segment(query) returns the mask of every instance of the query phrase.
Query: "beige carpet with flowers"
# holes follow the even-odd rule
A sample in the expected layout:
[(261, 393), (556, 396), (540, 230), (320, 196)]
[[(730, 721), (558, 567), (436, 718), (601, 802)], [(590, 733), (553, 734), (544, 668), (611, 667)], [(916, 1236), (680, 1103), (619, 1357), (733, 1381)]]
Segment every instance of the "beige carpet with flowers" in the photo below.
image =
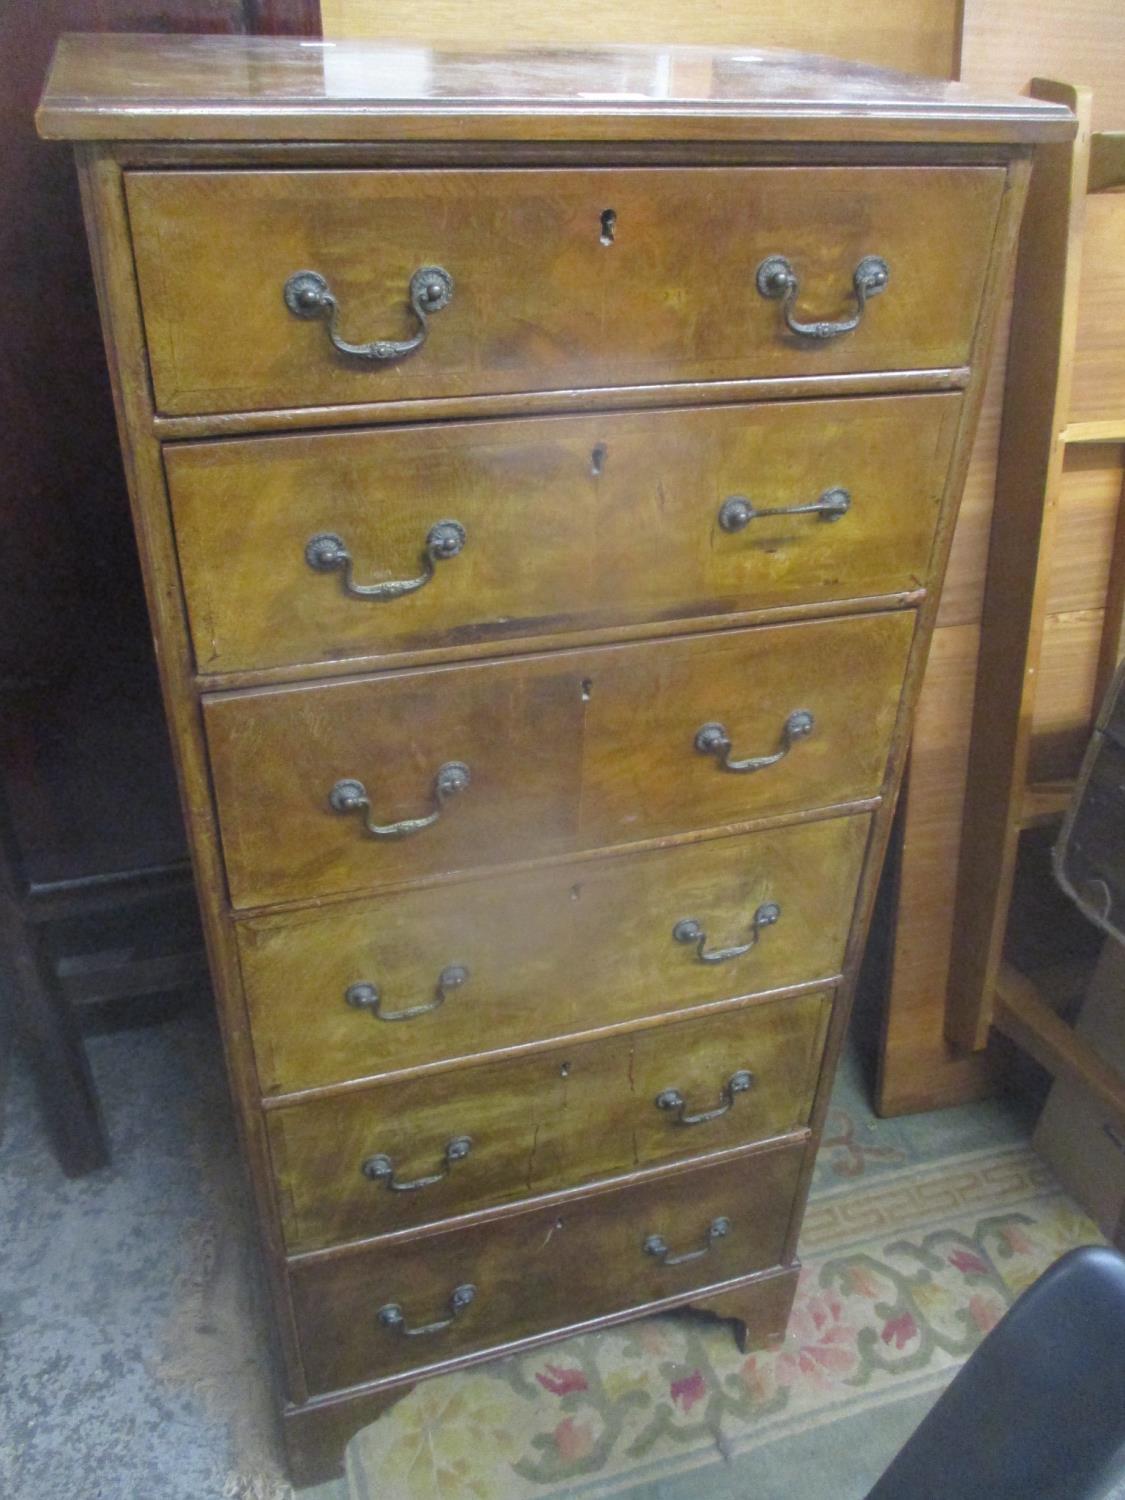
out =
[(744, 1500), (860, 1496), (879, 1471), (871, 1460), (894, 1452), (916, 1419), (1020, 1291), (1068, 1248), (1100, 1237), (1063, 1194), (1025, 1143), (973, 1150), (935, 1163), (891, 1165), (867, 1185), (861, 1175), (821, 1190), (809, 1211), (803, 1242), (804, 1268), (786, 1343), (776, 1351), (742, 1356), (725, 1328), (702, 1319), (661, 1317), (599, 1333), (422, 1385), (355, 1439), (348, 1450), (349, 1500), (430, 1500), (434, 1496), (513, 1500), (566, 1496), (740, 1496)]
[[(628, 1496), (632, 1500), (859, 1500), (962, 1362), (1021, 1290), (1069, 1248), (1101, 1239), (1029, 1148), (1030, 1119), (998, 1101), (892, 1121), (874, 1118), (853, 1058), (838, 1077), (802, 1238), (803, 1272), (786, 1342), (777, 1351), (740, 1355), (726, 1326), (701, 1318), (660, 1316), (423, 1383), (353, 1439), (346, 1454), (346, 1476), (301, 1494), (301, 1500), (552, 1500), (562, 1497)], [(157, 1389), (189, 1400), (223, 1433), (227, 1464), (214, 1483), (190, 1489), (191, 1500), (289, 1500), (274, 1415), (268, 1352), (242, 1175), (229, 1144), (214, 1063), (196, 1069), (200, 1085), (192, 1152), (203, 1195), (199, 1220), (178, 1224), (189, 1254), (171, 1295), (174, 1311), (148, 1369)]]

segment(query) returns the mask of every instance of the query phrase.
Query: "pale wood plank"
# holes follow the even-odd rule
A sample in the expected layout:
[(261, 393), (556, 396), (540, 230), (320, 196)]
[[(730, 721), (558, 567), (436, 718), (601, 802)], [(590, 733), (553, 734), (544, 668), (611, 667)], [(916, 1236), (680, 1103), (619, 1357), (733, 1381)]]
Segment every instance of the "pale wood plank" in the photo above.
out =
[(1109, 190), (1117, 190), (1125, 187), (1125, 130), (1096, 132), (1092, 138), (1088, 190), (1091, 193)]
[(1124, 450), (1115, 446), (1098, 446), (1066, 449), (1059, 485), (1058, 511), (1054, 553), (1050, 560), (1046, 605), (1048, 615), (1105, 607), (1123, 475)]
[(964, 0), (961, 79), (971, 85), (1019, 92), (1025, 90), (1029, 79), (1039, 76), (1070, 79), (1093, 91), (1092, 126), (1096, 131), (1125, 127), (1125, 7), (1117, 0), (1070, 0), (1031, 4), (1026, 0)]
[[(945, 1027), (951, 1043), (963, 1051), (980, 1050), (986, 1043), (1014, 873), (1022, 800), (1027, 777), (1038, 656), (1044, 624), (1063, 448), (1056, 438), (1069, 408), (1070, 356), (1073, 343), (1089, 145), (1090, 91), (1036, 79), (1034, 95), (1066, 104), (1079, 116), (1079, 134), (1073, 146), (1047, 147), (1036, 157), (1016, 275), (1016, 290), (981, 636), (980, 690), (974, 708), (969, 780), (965, 800), (956, 911), (957, 942), (950, 971)], [(1044, 766), (1035, 773), (1038, 780), (1065, 773)]]
[[(1037, 683), (1031, 720), (1027, 762), (1027, 779), (1034, 783), (1076, 776), (1095, 718), (1099, 652), (1104, 620), (1104, 608), (1048, 616), (1044, 623), (1037, 660), (1033, 668)], [(1003, 911), (1006, 926), (1007, 902)], [(1022, 804), (1022, 786), (1018, 797)]]
[(547, 6), (522, 5), (509, 0), (434, 0), (422, 7), (410, 0), (321, 0), (322, 25), (325, 38), (403, 39), (447, 47), (494, 47), (498, 41), (570, 45), (631, 43), (771, 47), (810, 51), (936, 77), (954, 77), (959, 39), (958, 0), (901, 0), (858, 18), (853, 0), (824, 0), (814, 8), (793, 6), (785, 0), (701, 0), (669, 5), (666, 0), (611, 0), (592, 8), (587, 0), (555, 0)]
[(892, 1115), (961, 1102), (990, 1091), (992, 1074), (982, 1053), (958, 1057), (944, 1037), (944, 1009), (954, 932), (953, 914), (979, 634), (976, 624), (936, 629), (916, 715), (897, 894), (898, 919), (893, 934), (891, 989), (886, 1003), (876, 1102), (881, 1115)]
[(1003, 964), (998, 972), (994, 1017), (995, 1026), (1027, 1052), (1056, 1077), (1080, 1085), (1108, 1124), (1120, 1132), (1125, 1132), (1125, 1079), (1099, 1056), (1093, 1047), (1056, 1015), (1032, 981), (1009, 964)]
[(1071, 423), (1121, 422), (1125, 416), (1125, 193), (1103, 193), (1087, 197), (1072, 390), (1069, 413)]

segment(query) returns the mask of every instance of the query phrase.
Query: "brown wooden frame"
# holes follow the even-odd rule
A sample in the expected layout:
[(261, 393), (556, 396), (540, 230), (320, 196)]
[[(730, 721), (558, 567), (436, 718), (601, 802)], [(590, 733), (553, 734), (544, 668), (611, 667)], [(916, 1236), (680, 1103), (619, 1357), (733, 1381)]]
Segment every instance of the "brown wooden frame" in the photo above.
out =
[[(1092, 96), (1089, 90), (1037, 78), (1032, 95), (1068, 105), (1079, 119), (1079, 132), (1073, 144), (1046, 147), (1037, 158), (1031, 183), (1018, 263), (1004, 411), (959, 866), (954, 947), (946, 1012), (946, 1033), (953, 1046), (965, 1054), (983, 1049), (994, 1024), (1025, 1045), (1037, 1018), (1040, 1035), (1054, 1037), (1053, 1014), (1041, 998), (1032, 1003), (1030, 982), (1003, 961), (1020, 833), (1061, 818), (1073, 791), (1072, 782), (1034, 783), (1029, 778), (1033, 722), (1064, 459), (1068, 446), (1087, 441), (1125, 440), (1125, 412), (1119, 424), (1069, 425), (1083, 228), (1087, 193), (1121, 185), (1121, 136), (1091, 134)], [(1125, 601), (1125, 507), (1120, 507), (1094, 703), (1099, 702), (1118, 658)]]
[[(338, 1463), (340, 1442), (412, 1383), (392, 1377), (332, 1398), (308, 1400), (295, 1335), (268, 1152), (236, 956), (197, 696), (204, 683), (197, 678), (178, 588), (175, 552), (166, 506), (160, 448), (169, 424), (156, 418), (145, 373), (143, 336), (120, 173), (132, 161), (152, 161), (148, 148), (79, 146), (79, 157), (99, 294), (112, 339), (110, 354), (138, 535), (156, 633), (166, 706), (173, 731), (199, 889), (203, 892), (208, 946), (220, 996), (225, 1043), (242, 1138), (251, 1167), (290, 1396), (286, 1424), (295, 1477), (309, 1479)], [(796, 1267), (796, 1236), (843, 1034), (907, 746), (909, 717), (922, 672), (938, 596), (936, 588), (923, 600), (885, 786), (876, 815), (845, 963), (843, 986), (832, 1016), (826, 1055), (808, 1132), (797, 1203), (788, 1234), (785, 1265)], [(969, 371), (947, 371), (936, 378), (947, 388), (966, 391), (935, 549), (934, 576), (943, 571), (980, 400), (1000, 282), (1014, 244), (1030, 162), (1027, 153), (1014, 148)], [(744, 1338), (778, 1332), (793, 1294), (793, 1269), (770, 1281), (770, 1300), (742, 1301), (763, 1278), (733, 1284), (720, 1295), (692, 1301), (744, 1321)], [(917, 389), (912, 376), (817, 381), (817, 394), (870, 388)], [(303, 148), (221, 147), (224, 160), (253, 162), (306, 159)], [(761, 162), (786, 157), (774, 147), (747, 145), (730, 151), (695, 147), (693, 157)], [(879, 161), (924, 161), (935, 156), (933, 147), (882, 146)], [(706, 385), (653, 394), (653, 400), (708, 401), (715, 395)], [(403, 159), (405, 147), (365, 147), (366, 160)], [(481, 156), (472, 147), (446, 146), (443, 155), (451, 164)], [(667, 159), (667, 149), (616, 150), (627, 159)], [(569, 159), (571, 152), (538, 147), (536, 159)], [(337, 421), (366, 420), (370, 411), (334, 412)], [(1003, 153), (985, 146), (976, 158), (995, 162)], [(221, 418), (206, 421), (211, 431), (227, 430), (229, 423)], [(852, 151), (837, 146), (832, 159), (851, 157)], [(161, 147), (162, 160), (175, 159), (173, 148)]]

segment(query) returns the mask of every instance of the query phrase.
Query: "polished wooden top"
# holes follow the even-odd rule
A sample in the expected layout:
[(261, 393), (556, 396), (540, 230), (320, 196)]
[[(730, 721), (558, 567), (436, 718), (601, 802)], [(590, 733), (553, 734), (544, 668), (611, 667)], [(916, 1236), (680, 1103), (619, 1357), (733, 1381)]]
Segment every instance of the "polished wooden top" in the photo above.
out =
[(37, 118), (40, 131), (47, 138), (122, 140), (625, 140), (629, 139), (1026, 142), (1068, 139), (1075, 131), (1073, 116), (1062, 107), (1027, 98), (981, 99), (959, 85), (804, 54), (740, 49), (623, 47), (569, 48), (515, 47), (487, 54), (395, 44), (253, 37), (112, 35), (66, 35), (60, 41)]

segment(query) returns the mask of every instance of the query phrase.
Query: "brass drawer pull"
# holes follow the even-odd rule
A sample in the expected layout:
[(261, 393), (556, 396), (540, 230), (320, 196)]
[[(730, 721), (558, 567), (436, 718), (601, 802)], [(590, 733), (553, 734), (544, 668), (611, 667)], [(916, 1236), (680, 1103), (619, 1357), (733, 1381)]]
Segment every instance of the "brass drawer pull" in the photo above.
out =
[(825, 490), (816, 502), (782, 507), (758, 507), (745, 496), (737, 495), (728, 497), (721, 506), (718, 516), (720, 527), (728, 533), (742, 532), (753, 520), (765, 517), (814, 514), (826, 522), (838, 520), (850, 510), (851, 494), (840, 486)]
[(697, 751), (717, 756), (724, 770), (739, 773), (753, 772), (772, 766), (784, 758), (796, 742), (811, 735), (815, 725), (814, 716), (806, 710), (798, 710), (790, 714), (783, 725), (780, 748), (775, 753), (738, 760), (732, 758), (732, 743), (724, 725), (714, 722), (705, 724), (697, 731), (694, 742)]
[(473, 1284), (462, 1284), (455, 1288), (448, 1301), (450, 1316), (440, 1320), (414, 1328), (407, 1327), (402, 1307), (396, 1303), (385, 1304), (377, 1313), (378, 1322), (384, 1327), (401, 1333), (407, 1337), (427, 1336), (448, 1329), (454, 1321), (475, 1299), (477, 1290)]
[(666, 1266), (676, 1266), (697, 1260), (710, 1253), (717, 1241), (729, 1234), (732, 1228), (731, 1221), (723, 1215), (713, 1220), (707, 1229), (702, 1247), (675, 1255), (671, 1254), (664, 1238), (658, 1234), (649, 1234), (643, 1242), (643, 1252), (658, 1259)]
[(449, 965), (439, 975), (434, 1000), (401, 1010), (388, 1012), (382, 1009), (382, 995), (377, 985), (364, 981), (351, 984), (345, 992), (346, 1003), (356, 1009), (366, 1010), (376, 1019), (388, 1022), (408, 1020), (433, 1012), (442, 1006), (449, 992), (458, 988), (468, 982), (470, 975), (468, 968), (462, 965)]
[(424, 571), (416, 578), (372, 584), (355, 583), (353, 558), (342, 537), (334, 532), (319, 533), (309, 540), (305, 548), (305, 559), (309, 567), (318, 572), (342, 571), (345, 592), (355, 597), (380, 601), (394, 600), (421, 589), (434, 577), (436, 563), (457, 557), (463, 549), (467, 539), (465, 528), (454, 519), (436, 523), (427, 534), (422, 564)]
[(852, 331), (859, 325), (868, 299), (877, 295), (885, 289), (889, 280), (889, 266), (881, 257), (872, 255), (862, 257), (853, 274), (853, 287), (856, 300), (856, 312), (852, 317), (839, 321), (821, 321), (805, 324), (793, 317), (793, 310), (799, 291), (798, 277), (786, 256), (769, 256), (759, 265), (756, 275), (757, 288), (762, 297), (782, 301), (785, 321), (791, 332), (803, 338), (827, 340)]
[(750, 1089), (755, 1081), (750, 1070), (742, 1069), (734, 1073), (723, 1087), (720, 1095), (722, 1103), (713, 1109), (691, 1115), (685, 1114), (686, 1102), (681, 1092), (674, 1088), (663, 1090), (654, 1101), (657, 1108), (668, 1111), (678, 1111), (674, 1124), (691, 1126), (717, 1119), (727, 1113), (733, 1106), (737, 1095)]
[(467, 788), (470, 783), (470, 772), (468, 766), (460, 762), (447, 762), (440, 767), (435, 778), (433, 794), (436, 805), (435, 810), (427, 816), (404, 820), (386, 825), (375, 824), (371, 816), (371, 804), (363, 782), (349, 778), (339, 780), (332, 789), (329, 799), (332, 809), (339, 813), (361, 812), (366, 831), (376, 838), (392, 839), (409, 836), (431, 826), (438, 820), (448, 799)]
[(424, 344), (428, 331), (428, 317), (448, 305), (453, 296), (453, 278), (442, 267), (428, 266), (414, 271), (409, 284), (409, 303), (420, 327), (412, 338), (403, 341), (377, 340), (364, 344), (354, 344), (343, 339), (338, 333), (339, 305), (326, 279), (315, 271), (301, 271), (289, 276), (284, 287), (284, 300), (290, 312), (297, 318), (326, 320), (328, 334), (333, 345), (339, 352), (374, 362), (394, 361), (413, 352)]
[(472, 1148), (472, 1139), (467, 1136), (458, 1136), (447, 1142), (443, 1155), (443, 1165), (436, 1173), (412, 1180), (396, 1181), (394, 1163), (390, 1157), (382, 1153), (373, 1155), (364, 1161), (361, 1168), (363, 1175), (373, 1182), (382, 1183), (393, 1192), (405, 1192), (419, 1190), (436, 1184), (448, 1176), (453, 1165), (469, 1156)]
[(675, 924), (672, 933), (673, 939), (678, 943), (695, 945), (697, 959), (706, 964), (716, 964), (741, 957), (752, 950), (759, 941), (763, 930), (777, 922), (781, 914), (780, 906), (773, 901), (760, 904), (753, 916), (750, 941), (725, 948), (708, 949), (706, 931), (696, 919), (682, 919)]

